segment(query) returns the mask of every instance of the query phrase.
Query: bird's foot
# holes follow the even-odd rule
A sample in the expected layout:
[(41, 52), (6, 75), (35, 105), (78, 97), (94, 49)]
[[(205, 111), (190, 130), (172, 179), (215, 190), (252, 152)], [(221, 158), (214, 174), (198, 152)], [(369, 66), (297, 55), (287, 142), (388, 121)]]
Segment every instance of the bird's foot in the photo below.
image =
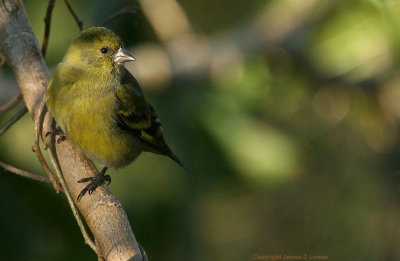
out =
[(94, 177), (92, 177), (84, 178), (78, 181), (78, 183), (83, 183), (90, 182), (79, 194), (77, 198), (78, 203), (82, 197), (88, 192), (90, 196), (96, 189), (99, 186), (106, 182), (108, 183), (108, 186), (111, 182), (111, 178), (109, 175), (105, 175), (105, 172), (107, 168), (104, 168), (99, 174)]
[(58, 126), (52, 131), (50, 131), (45, 134), (46, 137), (51, 134), (53, 134), (57, 136), (58, 134), (59, 136), (59, 138), (57, 140), (57, 144), (61, 143), (62, 141), (66, 140), (66, 137), (62, 130), (60, 126)]
[(63, 141), (67, 139), (65, 135), (63, 133), (57, 140), (57, 144), (59, 144)]

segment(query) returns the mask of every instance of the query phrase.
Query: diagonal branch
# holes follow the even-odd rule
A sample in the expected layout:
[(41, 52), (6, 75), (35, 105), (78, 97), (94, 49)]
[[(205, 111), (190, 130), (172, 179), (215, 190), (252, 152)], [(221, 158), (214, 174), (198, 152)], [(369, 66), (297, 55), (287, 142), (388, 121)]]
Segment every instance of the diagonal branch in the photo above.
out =
[[(44, 58), (46, 52), (50, 30), (51, 15), (55, 4), (55, 0), (49, 0), (48, 6), (45, 19), (45, 31), (43, 39), (42, 50), (42, 54)], [(55, 189), (57, 193), (61, 193), (62, 189), (59, 183), (55, 179), (52, 173), (49, 169), (47, 165), (44, 160), (43, 155), (40, 156), (42, 157), (38, 157), (40, 162), (43, 166), (47, 173), (49, 177), (45, 180), (51, 183)], [(13, 116), (0, 131), (0, 135), (4, 134), (9, 128), (28, 112), (27, 108), (25, 106)], [(14, 167), (10, 165), (4, 163), (4, 168), (11, 172), (13, 172), (18, 175), (20, 175), (36, 180), (38, 180), (35, 174), (30, 174), (27, 172)], [(9, 110), (18, 104), (22, 98), (22, 94), (20, 93), (7, 104), (0, 108), (0, 113)], [(41, 155), (39, 146), (33, 148), (34, 151), (39, 151)], [(2, 60), (1, 66), (5, 65), (5, 60)], [(40, 176), (39, 176), (41, 178), (45, 178)]]
[(46, 15), (44, 19), (45, 25), (45, 30), (42, 43), (42, 47), (41, 51), (44, 58), (45, 57), (47, 49), (49, 39), (51, 22), (52, 12), (55, 4), (55, 0), (49, 0), (48, 6), (47, 8)]
[[(145, 260), (130, 226), (125, 212), (120, 203), (111, 193), (106, 185), (101, 186), (89, 197), (85, 197), (79, 202), (75, 201), (84, 184), (77, 183), (77, 180), (96, 175), (96, 169), (94, 164), (80, 153), (70, 142), (66, 140), (54, 146), (55, 155), (72, 198), (82, 214), (95, 239), (99, 258), (103, 258), (107, 260), (127, 260), (138, 261)], [(28, 110), (33, 119), (38, 119), (40, 104), (45, 92), (48, 81), (50, 76), (38, 46), (37, 40), (34, 36), (21, 1), (13, 0), (4, 0), (0, 10), (0, 44), (2, 53), (15, 76)], [(45, 120), (43, 130), (49, 130), (48, 120)], [(48, 119), (50, 114), (46, 114), (44, 119)], [(31, 57), (25, 60), (21, 57)], [(42, 133), (43, 138), (46, 133)]]
[(40, 105), (40, 108), (36, 118), (34, 120), (36, 124), (35, 125), (35, 135), (34, 144), (31, 151), (35, 152), (37, 157), (39, 161), (49, 178), (54, 189), (55, 189), (56, 193), (61, 193), (63, 190), (62, 186), (58, 183), (54, 176), (52, 171), (48, 165), (42, 153), (41, 152), (39, 144), (40, 138), (39, 140), (40, 135), (42, 132), (42, 120), (44, 115), (45, 107), (45, 102), (43, 98)]
[[(15, 96), (12, 100), (7, 103), (7, 104), (0, 106), (0, 114), (4, 113), (5, 112), (6, 112), (14, 107), (19, 103), (22, 98), (22, 94), (20, 92), (19, 94)], [(4, 63), (6, 62), (4, 61), (3, 61)]]
[(0, 135), (4, 134), (7, 130), (21, 118), (27, 113), (27, 111), (26, 107), (24, 107), (15, 114), (5, 125), (1, 130), (0, 128)]
[(78, 17), (69, 3), (68, 0), (64, 0), (64, 1), (73, 17), (77, 24), (81, 32), (83, 29), (83, 23)]

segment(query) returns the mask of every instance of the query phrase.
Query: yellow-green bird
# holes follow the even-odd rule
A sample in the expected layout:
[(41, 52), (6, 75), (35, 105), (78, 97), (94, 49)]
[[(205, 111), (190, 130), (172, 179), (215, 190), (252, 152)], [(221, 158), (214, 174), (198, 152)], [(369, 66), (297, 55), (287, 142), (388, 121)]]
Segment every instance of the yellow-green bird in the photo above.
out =
[(87, 192), (91, 193), (105, 181), (111, 182), (111, 178), (105, 174), (108, 167), (115, 168), (122, 167), (130, 163), (143, 151), (147, 151), (168, 156), (182, 166), (180, 161), (171, 150), (163, 138), (161, 123), (154, 109), (145, 99), (142, 91), (137, 81), (124, 67), (125, 62), (135, 61), (134, 57), (125, 50), (124, 45), (120, 38), (109, 29), (101, 27), (94, 27), (83, 31), (71, 44), (62, 61), (57, 67), (49, 83), (46, 95), (46, 105), (65, 135), (78, 149), (91, 159), (97, 161), (105, 167), (96, 177), (82, 179), (77, 182), (91, 182), (78, 194), (78, 202)]

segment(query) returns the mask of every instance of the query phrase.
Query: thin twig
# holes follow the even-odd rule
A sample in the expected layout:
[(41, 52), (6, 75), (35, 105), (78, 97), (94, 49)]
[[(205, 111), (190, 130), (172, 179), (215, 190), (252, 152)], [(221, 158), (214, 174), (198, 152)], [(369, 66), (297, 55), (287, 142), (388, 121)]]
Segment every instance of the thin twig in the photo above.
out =
[[(1, 114), (8, 111), (18, 104), (22, 98), (22, 94), (20, 92), (19, 94), (15, 96), (12, 100), (7, 103), (7, 104), (0, 106), (0, 114)], [(2, 63), (5, 62), (4, 60)]]
[(78, 17), (72, 8), (68, 1), (69, 0), (64, 0), (64, 1), (67, 6), (69, 10), (73, 16), (81, 32), (83, 29), (83, 23)]
[[(98, 253), (96, 245), (91, 238), (85, 227), (81, 217), (77, 208), (73, 201), (65, 182), (56, 154), (55, 150), (54, 137), (54, 131), (53, 131), (50, 137), (50, 158), (52, 163), (55, 168), (55, 172), (60, 182), (72, 211), (75, 218), (79, 227), (84, 238), (84, 242), (91, 247), (93, 251), (97, 254)], [(53, 119), (50, 120), (54, 123)], [(50, 124), (51, 127), (54, 124)]]
[(0, 161), (0, 167), (8, 171), (21, 176), (32, 179), (38, 181), (46, 183), (50, 183), (50, 179), (47, 177), (42, 176), (37, 174), (32, 173), (22, 170), (10, 165)]
[(46, 103), (45, 102), (45, 98), (43, 97), (41, 102), (40, 107), (37, 118), (36, 117), (35, 124), (35, 136), (34, 145), (32, 149), (36, 154), (37, 157), (39, 161), (49, 178), (57, 194), (63, 192), (62, 186), (60, 184), (55, 178), (52, 172), (42, 154), (39, 145), (40, 134), (42, 133), (42, 121)]
[(21, 118), (25, 115), (28, 111), (26, 107), (24, 107), (15, 114), (5, 125), (1, 130), (0, 128), (0, 135), (4, 134), (7, 130)]
[(104, 26), (116, 18), (122, 15), (127, 14), (136, 14), (140, 13), (140, 9), (136, 7), (130, 6), (125, 6), (118, 11), (106, 18), (101, 24), (101, 26)]
[(44, 19), (45, 25), (45, 30), (42, 43), (42, 47), (41, 51), (44, 58), (45, 57), (47, 49), (49, 39), (51, 22), (52, 12), (55, 4), (55, 0), (49, 0), (48, 6), (47, 8), (46, 15)]

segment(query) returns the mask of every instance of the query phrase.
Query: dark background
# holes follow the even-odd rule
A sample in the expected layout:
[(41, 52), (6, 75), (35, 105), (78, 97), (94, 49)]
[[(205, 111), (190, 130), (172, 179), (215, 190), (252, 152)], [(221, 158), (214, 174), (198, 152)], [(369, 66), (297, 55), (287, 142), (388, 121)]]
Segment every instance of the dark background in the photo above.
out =
[[(110, 170), (112, 180), (111, 189), (125, 208), (135, 235), (148, 254), (150, 260), (227, 260), (232, 261), (255, 260), (257, 256), (282, 255), (323, 255), (332, 260), (400, 260), (399, 128), (400, 106), (400, 1), (339, 1), (259, 0), (183, 1), (164, 1), (184, 15), (172, 15), (167, 7), (163, 13), (173, 25), (189, 21), (184, 34), (176, 34), (174, 40), (163, 39), (157, 32), (170, 24), (153, 25), (145, 15), (124, 15), (107, 25), (120, 35), (137, 61), (128, 67), (140, 82), (147, 98), (157, 110), (163, 123), (167, 141), (190, 171), (185, 171), (168, 158), (144, 153), (131, 166), (118, 170)], [(96, 256), (84, 242), (64, 196), (55, 194), (51, 186), (22, 178), (0, 170), (0, 250), (3, 260), (96, 260)], [(0, 160), (33, 172), (44, 174), (32, 150), (34, 126), (29, 116), (25, 116), (0, 139)], [(51, 71), (60, 62), (69, 43), (80, 32), (62, 0), (56, 2), (46, 60)], [(142, 6), (136, 1), (70, 1), (86, 28), (100, 24), (104, 19), (124, 6)], [(47, 0), (28, 1), (23, 2), (40, 45), (42, 41)], [(0, 70), (0, 103), (4, 104), (19, 91), (8, 67)], [(1, 125), (16, 111), (0, 116)], [(189, 54), (179, 57), (179, 52), (187, 49)]]

